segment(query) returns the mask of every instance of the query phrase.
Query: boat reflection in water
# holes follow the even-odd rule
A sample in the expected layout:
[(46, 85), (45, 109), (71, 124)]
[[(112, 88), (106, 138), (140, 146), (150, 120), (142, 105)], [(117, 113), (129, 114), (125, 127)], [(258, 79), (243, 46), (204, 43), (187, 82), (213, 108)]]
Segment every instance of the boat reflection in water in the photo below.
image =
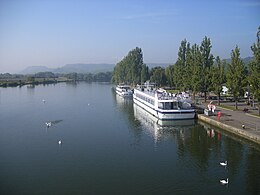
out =
[(161, 120), (151, 114), (136, 104), (134, 102), (133, 106), (134, 110), (134, 115), (137, 120), (139, 120), (142, 125), (147, 131), (148, 134), (153, 137), (155, 142), (159, 141), (163, 138), (171, 137), (174, 135), (180, 136), (183, 140), (183, 142), (185, 138), (187, 133), (189, 134), (189, 132), (185, 132), (186, 129), (190, 129), (191, 128), (195, 125), (195, 120), (193, 119), (179, 120)]
[(132, 97), (130, 96), (124, 96), (126, 97), (120, 96), (120, 95), (116, 93), (115, 96), (115, 97), (117, 104), (122, 105), (131, 103), (132, 104), (133, 100), (132, 102)]

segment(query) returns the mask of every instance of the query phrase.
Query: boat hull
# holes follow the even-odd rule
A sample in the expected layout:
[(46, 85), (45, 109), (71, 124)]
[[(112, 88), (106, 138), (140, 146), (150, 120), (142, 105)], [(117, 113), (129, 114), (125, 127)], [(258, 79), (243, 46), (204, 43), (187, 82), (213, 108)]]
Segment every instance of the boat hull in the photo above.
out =
[(191, 109), (187, 110), (180, 109), (182, 110), (173, 110), (167, 111), (159, 110), (154, 109), (152, 105), (150, 105), (144, 101), (138, 98), (134, 95), (134, 96), (133, 100), (135, 104), (136, 104), (147, 111), (148, 112), (154, 116), (161, 120), (175, 120), (190, 119), (194, 119), (195, 117), (195, 110)]
[(120, 87), (116, 87), (116, 90), (115, 90), (117, 94), (123, 97), (128, 97), (133, 95), (133, 93), (130, 89), (128, 90), (123, 89)]
[(133, 94), (130, 92), (123, 92), (116, 90), (116, 93), (121, 96), (124, 97), (132, 96)]

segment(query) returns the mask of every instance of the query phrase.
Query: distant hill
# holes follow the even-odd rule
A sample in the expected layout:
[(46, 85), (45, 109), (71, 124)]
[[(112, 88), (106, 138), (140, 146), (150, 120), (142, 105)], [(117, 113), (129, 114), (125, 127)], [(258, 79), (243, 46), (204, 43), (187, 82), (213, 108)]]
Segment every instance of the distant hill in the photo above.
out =
[[(68, 64), (58, 68), (49, 68), (45, 66), (31, 66), (26, 68), (20, 72), (18, 73), (21, 74), (34, 74), (40, 72), (44, 72), (63, 73), (63, 74), (75, 72), (78, 73), (95, 73), (102, 72), (113, 71), (115, 64), (83, 64), (79, 63), (77, 64)], [(171, 64), (169, 63), (146, 63), (149, 68), (154, 68), (152, 67), (160, 66), (165, 68)]]
[(26, 68), (20, 72), (18, 73), (21, 74), (34, 74), (38, 72), (51, 72), (54, 70), (52, 69), (51, 69), (45, 66), (31, 66)]
[(160, 66), (161, 67), (165, 68), (174, 63), (144, 63), (150, 68), (152, 68)]
[[(75, 72), (78, 73), (95, 73), (102, 72), (113, 71), (115, 64), (83, 64), (79, 63), (77, 64), (68, 64), (58, 68), (49, 68), (45, 66), (31, 66), (26, 68), (20, 72), (18, 73), (21, 74), (34, 74), (40, 72), (44, 72), (63, 73), (63, 74)], [(145, 63), (149, 68), (153, 68), (159, 66), (165, 68), (174, 63)], [(253, 57), (247, 57), (242, 59), (246, 66), (252, 59), (253, 61)], [(231, 63), (231, 59), (225, 59), (227, 63)]]
[[(247, 58), (242, 58), (242, 60), (247, 67), (248, 63), (254, 59), (254, 57), (253, 57), (245, 57)], [(231, 63), (231, 58), (229, 58), (224, 60), (226, 60), (226, 63)]]
[(115, 65), (113, 64), (68, 64), (62, 67), (58, 68), (57, 68), (52, 72), (57, 73), (69, 73), (73, 72), (80, 73), (95, 73), (102, 72), (113, 71), (113, 69)]
[(44, 72), (63, 73), (70, 73), (74, 72), (79, 73), (95, 73), (102, 72), (113, 71), (113, 69), (115, 65), (113, 64), (68, 64), (58, 68), (49, 68), (45, 66), (31, 66), (24, 69), (24, 70), (18, 73), (23, 74), (34, 74), (40, 72)]

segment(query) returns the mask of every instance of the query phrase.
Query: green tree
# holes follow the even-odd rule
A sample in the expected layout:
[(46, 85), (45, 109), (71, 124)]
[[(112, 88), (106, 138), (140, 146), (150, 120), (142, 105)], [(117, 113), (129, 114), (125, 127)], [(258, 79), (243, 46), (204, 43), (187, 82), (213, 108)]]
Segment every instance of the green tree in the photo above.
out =
[(55, 74), (51, 72), (39, 72), (35, 74), (35, 77), (38, 78), (56, 78)]
[(125, 61), (123, 60), (119, 62), (119, 64), (118, 62), (114, 68), (112, 81), (116, 83), (120, 83), (127, 82), (126, 79), (126, 70), (127, 72), (125, 65)]
[(225, 70), (224, 72), (225, 66), (225, 61), (221, 61), (220, 57), (218, 55), (216, 58), (216, 62), (212, 69), (212, 86), (213, 90), (218, 96), (218, 105), (220, 105), (220, 95), (222, 91), (222, 86), (225, 82)]
[(174, 65), (168, 65), (170, 66), (166, 67), (165, 72), (166, 78), (168, 83), (167, 83), (170, 87), (174, 86)]
[(227, 67), (227, 85), (229, 89), (232, 93), (235, 100), (235, 107), (237, 110), (237, 107), (238, 97), (243, 94), (243, 88), (245, 85), (245, 72), (246, 72), (244, 64), (240, 57), (240, 50), (237, 45), (235, 49), (236, 50), (232, 50), (231, 57), (231, 62)]
[(75, 72), (71, 73), (70, 73), (66, 75), (67, 78), (73, 80), (74, 82), (78, 80), (77, 79), (78, 74)]
[(214, 58), (212, 54), (211, 53), (211, 49), (212, 47), (210, 39), (205, 36), (205, 37), (202, 42), (200, 47), (200, 51), (202, 56), (202, 69), (203, 73), (202, 78), (202, 86), (201, 91), (204, 93), (205, 103), (206, 101), (207, 92), (210, 90), (211, 86), (211, 69), (213, 65), (214, 61), (213, 63)]
[(93, 81), (93, 75), (90, 73), (84, 74), (84, 78), (83, 76), (84, 81), (91, 82)]
[(112, 77), (112, 73), (110, 72), (100, 72), (98, 73), (93, 76), (93, 80), (95, 81), (102, 82), (110, 82)]
[(32, 83), (36, 82), (35, 81), (35, 77), (33, 76), (27, 76), (27, 82)]
[[(255, 43), (251, 46), (251, 50), (253, 51), (254, 59), (249, 65), (249, 73), (248, 80), (250, 85), (250, 89), (252, 93), (254, 98), (256, 98), (260, 103), (260, 26), (259, 26), (257, 34), (257, 42)], [(258, 108), (259, 114), (260, 116), (260, 106), (258, 103)]]
[(182, 42), (181, 40), (181, 44), (179, 48), (178, 54), (178, 58), (174, 66), (174, 70), (173, 73), (174, 75), (173, 80), (177, 89), (184, 90), (188, 88), (189, 84), (189, 72), (187, 62), (187, 53), (189, 53), (190, 49), (190, 43), (186, 41), (186, 39), (185, 38)]
[(152, 68), (150, 73), (151, 77), (150, 75), (150, 80), (151, 82), (155, 82), (158, 86), (161, 86), (166, 85), (166, 80), (165, 69), (161, 67), (156, 67)]
[(141, 73), (143, 65), (143, 56), (141, 48), (136, 47), (136, 48), (130, 51), (127, 56), (126, 56), (118, 63), (116, 65), (113, 72), (113, 78), (112, 80), (117, 83), (125, 83), (136, 84), (141, 82)]
[(201, 90), (202, 85), (202, 81), (201, 79), (203, 75), (202, 68), (202, 56), (198, 45), (196, 44), (194, 44), (191, 49), (191, 51), (187, 58), (188, 64), (190, 64), (190, 78), (189, 76), (190, 86), (191, 87), (193, 94), (193, 99), (195, 99), (195, 94)]
[(148, 79), (149, 81), (149, 67), (144, 64), (143, 63), (141, 70), (141, 83), (143, 83), (147, 81)]

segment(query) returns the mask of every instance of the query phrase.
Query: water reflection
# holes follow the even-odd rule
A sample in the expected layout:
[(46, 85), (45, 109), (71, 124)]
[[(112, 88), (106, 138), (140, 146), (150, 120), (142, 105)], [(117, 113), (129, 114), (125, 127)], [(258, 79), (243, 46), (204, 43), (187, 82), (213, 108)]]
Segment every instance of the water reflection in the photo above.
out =
[[(259, 150), (246, 142), (234, 138), (223, 131), (212, 126), (200, 124), (196, 120), (186, 121), (159, 121), (140, 108), (136, 107), (131, 99), (124, 99), (111, 92), (111, 85), (79, 83), (76, 87), (62, 83), (55, 85), (44, 86), (39, 85), (35, 89), (34, 99), (28, 94), (32, 92), (25, 86), (20, 89), (14, 88), (1, 89), (0, 128), (0, 194), (52, 194), (260, 194), (260, 154)], [(43, 124), (48, 120), (55, 124), (53, 129), (49, 128), (48, 133), (45, 133)], [(218, 180), (228, 178), (230, 182), (228, 187), (222, 186)], [(228, 165), (226, 169), (220, 166), (218, 162), (228, 160)], [(62, 148), (57, 145), (58, 140), (62, 140)], [(42, 103), (42, 98), (46, 99), (46, 104)]]
[(35, 85), (29, 84), (31, 85), (27, 85), (27, 91), (29, 95), (34, 95), (35, 91)]
[(46, 129), (50, 129), (48, 128), (52, 127), (57, 124), (63, 121), (64, 120), (55, 120), (53, 121), (49, 121), (45, 122), (46, 126)]
[(114, 95), (114, 96), (118, 105), (120, 106), (118, 107), (125, 108), (128, 106), (131, 106), (133, 102), (132, 97), (124, 97), (120, 96), (114, 92), (113, 91)]
[[(256, 163), (256, 161), (260, 162), (260, 156), (255, 154), (254, 148), (249, 147), (233, 140), (226, 136), (221, 134), (221, 130), (215, 128), (209, 125), (205, 125), (199, 124), (194, 120), (166, 121), (162, 121), (153, 116), (137, 105), (133, 103), (134, 114), (135, 118), (139, 121), (142, 127), (149, 136), (153, 137), (155, 143), (157, 143), (170, 139), (177, 144), (178, 151), (177, 152), (179, 160), (183, 163), (179, 166), (184, 170), (186, 169), (190, 171), (190, 178), (195, 170), (195, 175), (200, 175), (204, 178), (218, 185), (219, 185), (219, 179), (226, 179), (227, 177), (231, 180), (231, 184), (228, 187), (235, 191), (240, 192), (233, 188), (240, 185), (244, 182), (242, 178), (245, 174), (246, 186), (246, 190), (251, 194), (259, 194), (260, 178), (260, 165)], [(228, 167), (224, 169), (219, 165), (219, 161), (227, 160), (229, 163)], [(251, 168), (250, 165), (254, 165)]]
[(149, 113), (139, 106), (135, 104), (133, 104), (134, 114), (135, 118), (139, 121), (146, 130), (148, 134), (152, 136), (153, 137), (155, 142), (157, 142), (164, 138), (171, 137), (174, 135), (178, 135), (179, 136), (183, 139), (185, 139), (186, 134), (185, 130), (186, 130), (194, 126), (195, 122), (192, 118), (192, 120), (165, 120), (167, 121), (160, 120)]

